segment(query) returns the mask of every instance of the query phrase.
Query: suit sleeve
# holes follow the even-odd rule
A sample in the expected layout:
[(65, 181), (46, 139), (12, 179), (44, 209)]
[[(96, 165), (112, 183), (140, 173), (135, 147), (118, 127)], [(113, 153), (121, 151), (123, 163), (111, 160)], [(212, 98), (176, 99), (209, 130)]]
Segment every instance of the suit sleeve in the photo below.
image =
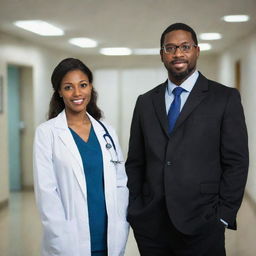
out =
[(226, 107), (223, 119), (221, 131), (221, 161), (223, 172), (223, 174), (220, 186), (220, 218), (226, 221), (230, 229), (236, 229), (236, 214), (241, 204), (247, 179), (249, 160), (247, 132), (244, 115), (239, 92), (232, 88)]
[(142, 187), (144, 178), (145, 160), (145, 148), (143, 132), (142, 127), (141, 113), (140, 113), (142, 105), (141, 102), (141, 95), (137, 100), (134, 111), (131, 125), (129, 145), (128, 153), (128, 157), (126, 163), (126, 170), (128, 178), (129, 198), (130, 202), (134, 200), (137, 196), (141, 194)]
[[(57, 182), (53, 165), (52, 152), (52, 142), (50, 129), (45, 126), (40, 126), (36, 131), (34, 142), (33, 162), (34, 170), (34, 186), (36, 198), (36, 201), (39, 211), (43, 228), (43, 237), (44, 245), (42, 249), (43, 251), (43, 255), (51, 256), (56, 255), (67, 256), (72, 255), (73, 251), (72, 250), (75, 246), (72, 236), (74, 236), (71, 231), (73, 229), (74, 223), (72, 225), (71, 221), (66, 220), (64, 208), (62, 204), (59, 192), (58, 182)], [(72, 244), (73, 242), (73, 246), (69, 246)]]

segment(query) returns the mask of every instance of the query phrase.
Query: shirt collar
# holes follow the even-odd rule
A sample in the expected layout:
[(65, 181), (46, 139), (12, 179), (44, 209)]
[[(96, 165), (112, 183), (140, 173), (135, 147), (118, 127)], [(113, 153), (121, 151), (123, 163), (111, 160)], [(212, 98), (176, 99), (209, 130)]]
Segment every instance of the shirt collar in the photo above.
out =
[[(188, 77), (180, 86), (181, 87), (186, 90), (186, 91), (190, 93), (194, 86), (199, 75), (199, 73), (196, 69), (193, 74)], [(168, 83), (167, 90), (169, 95), (171, 95), (173, 90), (177, 87), (177, 85), (170, 81), (168, 77)]]

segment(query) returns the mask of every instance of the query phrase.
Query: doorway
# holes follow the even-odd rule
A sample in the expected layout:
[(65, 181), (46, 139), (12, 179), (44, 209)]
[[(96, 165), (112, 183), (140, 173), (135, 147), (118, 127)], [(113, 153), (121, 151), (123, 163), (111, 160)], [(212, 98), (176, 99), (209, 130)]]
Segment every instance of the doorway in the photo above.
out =
[(32, 69), (31, 67), (20, 66), (16, 65), (7, 65), (8, 81), (7, 89), (8, 109), (8, 139), (9, 171), (9, 181), (10, 191), (18, 191), (28, 187), (32, 187), (33, 182), (32, 165), (32, 149), (34, 129), (34, 115), (33, 92)]

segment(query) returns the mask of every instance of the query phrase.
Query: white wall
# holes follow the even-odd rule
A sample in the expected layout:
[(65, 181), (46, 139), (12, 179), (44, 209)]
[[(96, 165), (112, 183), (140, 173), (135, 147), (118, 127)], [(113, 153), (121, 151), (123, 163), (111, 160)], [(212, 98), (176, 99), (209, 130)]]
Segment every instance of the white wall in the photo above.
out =
[(241, 40), (232, 46), (225, 50), (218, 60), (218, 72), (219, 76), (218, 80), (223, 83), (229, 86), (233, 87), (235, 82), (235, 73), (234, 69), (236, 60), (240, 60), (241, 64), (241, 86), (240, 90), (245, 113), (248, 131), (249, 139), (250, 163), (249, 173), (247, 185), (247, 191), (252, 199), (256, 202), (256, 132), (255, 134), (256, 126), (256, 116), (255, 112), (256, 106), (256, 89), (255, 85), (256, 63), (256, 31), (243, 40)]
[(119, 99), (120, 89), (120, 75), (120, 71), (116, 69), (99, 69), (94, 72), (94, 85), (96, 90), (98, 94), (98, 102), (97, 102), (100, 108), (103, 112), (104, 117), (110, 125), (111, 124), (118, 132), (119, 128), (120, 98)]
[(101, 70), (96, 70), (95, 75), (95, 86), (99, 94), (99, 107), (104, 111), (106, 120), (115, 128), (119, 136), (120, 143), (126, 156), (129, 137), (131, 119), (136, 100), (139, 95), (153, 88), (167, 78), (164, 70), (160, 68), (149, 68), (145, 69), (139, 68), (141, 69), (125, 69), (111, 70), (107, 69)]

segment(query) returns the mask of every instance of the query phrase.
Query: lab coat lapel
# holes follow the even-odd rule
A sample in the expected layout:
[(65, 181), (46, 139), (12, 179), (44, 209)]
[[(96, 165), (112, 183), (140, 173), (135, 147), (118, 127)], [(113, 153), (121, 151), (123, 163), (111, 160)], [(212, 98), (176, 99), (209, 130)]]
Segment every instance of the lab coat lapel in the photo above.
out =
[(85, 181), (82, 160), (79, 151), (71, 133), (69, 130), (67, 123), (65, 111), (64, 110), (57, 116), (56, 120), (55, 127), (59, 129), (59, 136), (61, 140), (65, 146), (72, 157), (73, 158), (69, 158), (73, 160), (71, 164), (73, 171), (78, 182), (84, 195), (85, 195), (86, 190), (85, 185)]

